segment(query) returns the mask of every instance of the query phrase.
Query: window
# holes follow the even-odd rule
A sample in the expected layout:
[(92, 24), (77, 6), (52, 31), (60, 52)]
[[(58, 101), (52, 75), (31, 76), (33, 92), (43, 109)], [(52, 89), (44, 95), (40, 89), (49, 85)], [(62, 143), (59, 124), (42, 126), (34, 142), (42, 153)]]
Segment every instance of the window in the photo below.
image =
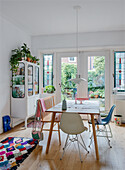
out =
[(53, 85), (53, 55), (51, 54), (44, 54), (43, 57), (43, 87), (47, 86), (48, 85)]
[(125, 51), (121, 51), (119, 52), (115, 52), (114, 55), (114, 87), (115, 87), (117, 88), (119, 92), (125, 92)]

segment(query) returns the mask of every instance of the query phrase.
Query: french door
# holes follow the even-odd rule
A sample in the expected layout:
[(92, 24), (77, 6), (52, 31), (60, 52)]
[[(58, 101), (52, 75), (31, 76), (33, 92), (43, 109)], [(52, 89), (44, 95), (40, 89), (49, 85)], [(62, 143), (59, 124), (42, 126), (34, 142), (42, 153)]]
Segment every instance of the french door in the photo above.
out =
[(85, 73), (85, 70), (82, 64), (80, 63), (83, 62), (84, 64), (84, 57), (82, 57), (82, 53), (79, 53), (79, 55), (77, 58), (77, 54), (74, 52), (66, 52), (64, 53), (57, 53), (56, 58), (56, 93), (57, 103), (61, 102), (62, 99), (65, 98), (68, 100), (75, 99), (75, 95), (79, 96), (80, 97), (87, 97), (88, 94), (87, 89), (87, 82), (81, 82), (80, 84), (76, 84), (68, 81), (69, 79), (77, 77), (76, 76), (76, 74), (80, 75), (80, 77), (88, 78), (87, 77)]
[[(110, 100), (109, 91), (109, 53), (108, 51), (95, 51), (91, 52), (80, 52), (78, 57), (77, 58), (77, 53), (73, 52), (66, 52), (56, 53), (55, 64), (55, 71), (54, 75), (56, 75), (55, 81), (56, 89), (56, 103), (60, 103), (64, 96), (65, 97), (70, 99), (74, 99), (75, 94), (77, 93), (77, 96), (80, 97), (89, 97), (88, 82), (88, 61), (88, 57), (93, 56), (104, 56), (105, 58), (105, 85), (104, 83), (105, 89), (105, 109), (109, 109), (110, 104), (109, 102)], [(83, 81), (78, 84), (74, 86), (71, 85), (73, 84), (69, 84), (65, 86), (64, 81), (61, 80), (66, 76), (62, 75), (62, 70), (66, 72), (64, 73), (67, 74), (69, 73), (65, 70), (67, 69), (62, 68), (68, 61), (68, 64), (72, 64), (74, 63), (76, 68), (76, 73), (74, 70), (72, 70), (72, 76), (70, 74), (68, 78), (75, 78), (73, 77), (77, 73), (81, 78), (85, 78), (87, 81), (87, 82)], [(71, 90), (70, 88), (68, 89), (67, 87), (71, 87)], [(63, 88), (65, 88), (66, 86), (66, 89)], [(61, 94), (63, 93), (64, 95)], [(72, 68), (74, 69), (74, 67)], [(68, 81), (67, 83), (69, 83)]]

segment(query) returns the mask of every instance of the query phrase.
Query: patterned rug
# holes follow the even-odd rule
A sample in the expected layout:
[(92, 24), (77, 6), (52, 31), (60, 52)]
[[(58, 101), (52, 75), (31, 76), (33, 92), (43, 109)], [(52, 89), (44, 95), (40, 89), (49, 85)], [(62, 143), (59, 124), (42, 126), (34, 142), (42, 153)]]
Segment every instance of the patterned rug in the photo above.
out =
[(37, 140), (29, 138), (11, 137), (9, 137), (4, 140), (0, 142), (0, 170), (16, 170), (20, 165), (28, 156), (35, 148), (37, 146), (38, 142)]

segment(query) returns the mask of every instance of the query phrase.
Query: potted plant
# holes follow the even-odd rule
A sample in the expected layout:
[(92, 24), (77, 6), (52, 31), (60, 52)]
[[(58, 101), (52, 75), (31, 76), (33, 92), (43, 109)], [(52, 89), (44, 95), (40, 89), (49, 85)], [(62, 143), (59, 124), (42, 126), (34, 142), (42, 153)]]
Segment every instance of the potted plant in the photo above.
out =
[(30, 49), (26, 46), (28, 45), (24, 43), (21, 47), (21, 51), (23, 55), (23, 57), (26, 59), (24, 60), (28, 59), (26, 60), (30, 62), (31, 54)]
[(34, 56), (33, 58), (32, 56), (32, 61), (33, 63), (37, 63), (37, 65), (39, 65), (39, 61), (38, 63), (39, 59), (38, 59)]
[(10, 61), (11, 69), (13, 72), (14, 73), (16, 73), (19, 66), (19, 61), (23, 60), (22, 59), (22, 51), (18, 48), (13, 50), (12, 49), (12, 53), (9, 63)]
[(89, 95), (90, 98), (94, 98), (95, 97), (94, 92)]
[(100, 97), (99, 96), (99, 92), (98, 91), (94, 92), (95, 99), (96, 98)]
[(45, 87), (44, 93), (54, 93), (55, 89), (56, 90), (54, 86), (53, 85), (49, 85)]
[(32, 62), (37, 63), (38, 66), (39, 64), (39, 59), (38, 59), (34, 56), (35, 57), (32, 56), (30, 50), (27, 46), (28, 45), (24, 43), (21, 47), (22, 48), (19, 48), (12, 50), (12, 54), (10, 59), (11, 71), (12, 69), (13, 73), (16, 73), (18, 68), (19, 68), (19, 61), (21, 61), (23, 59), (29, 61), (27, 62), (31, 62), (32, 59)]

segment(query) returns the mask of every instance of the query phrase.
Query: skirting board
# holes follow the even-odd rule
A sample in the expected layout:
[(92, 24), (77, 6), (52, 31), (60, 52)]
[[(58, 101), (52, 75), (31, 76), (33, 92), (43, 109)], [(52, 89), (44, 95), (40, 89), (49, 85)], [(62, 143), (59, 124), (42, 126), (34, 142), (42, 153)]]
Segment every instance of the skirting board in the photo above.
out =
[(18, 125), (23, 122), (25, 121), (23, 119), (11, 118), (11, 124), (12, 128), (16, 126), (17, 125)]

